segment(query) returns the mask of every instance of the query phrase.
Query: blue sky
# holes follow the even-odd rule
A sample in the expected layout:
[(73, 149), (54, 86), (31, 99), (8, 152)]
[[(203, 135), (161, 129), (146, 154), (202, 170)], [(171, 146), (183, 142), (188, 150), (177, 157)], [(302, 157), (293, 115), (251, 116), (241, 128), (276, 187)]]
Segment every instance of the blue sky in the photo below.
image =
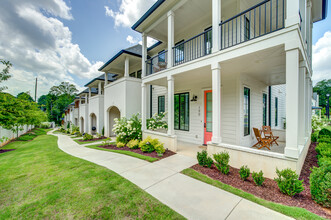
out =
[[(48, 92), (51, 86), (60, 84), (64, 80), (75, 84), (81, 90), (84, 84), (100, 74), (97, 69), (120, 50), (132, 46), (140, 41), (141, 35), (131, 30), (132, 24), (137, 21), (140, 17), (157, 0), (36, 0), (0, 0), (0, 57), (11, 61), (13, 65), (11, 72), (13, 77), (5, 84), (10, 88), (6, 91), (15, 94), (24, 91), (30, 91), (33, 95), (35, 77), (38, 77), (39, 87), (39, 96)], [(313, 34), (314, 52), (313, 56), (314, 82), (326, 78), (331, 78), (331, 5), (329, 3), (327, 19), (314, 24)]]

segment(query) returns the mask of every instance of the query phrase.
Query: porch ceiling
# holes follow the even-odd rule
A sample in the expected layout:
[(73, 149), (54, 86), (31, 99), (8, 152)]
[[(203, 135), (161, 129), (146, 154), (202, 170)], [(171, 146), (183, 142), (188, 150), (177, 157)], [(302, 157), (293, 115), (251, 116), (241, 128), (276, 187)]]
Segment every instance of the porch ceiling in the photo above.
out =
[(286, 83), (285, 73), (286, 69), (286, 58), (285, 53), (284, 46), (280, 46), (271, 48), (243, 56), (221, 63), (222, 73), (224, 72), (227, 74), (235, 74), (237, 73), (246, 74), (268, 85), (277, 85)]

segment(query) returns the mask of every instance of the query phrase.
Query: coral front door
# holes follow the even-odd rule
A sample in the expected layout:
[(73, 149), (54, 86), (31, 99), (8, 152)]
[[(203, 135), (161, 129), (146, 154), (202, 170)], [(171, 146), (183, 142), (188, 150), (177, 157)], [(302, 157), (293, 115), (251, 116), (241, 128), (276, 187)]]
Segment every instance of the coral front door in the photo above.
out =
[(204, 110), (205, 114), (204, 115), (204, 144), (207, 144), (207, 142), (211, 141), (212, 135), (212, 90), (209, 90), (204, 92)]

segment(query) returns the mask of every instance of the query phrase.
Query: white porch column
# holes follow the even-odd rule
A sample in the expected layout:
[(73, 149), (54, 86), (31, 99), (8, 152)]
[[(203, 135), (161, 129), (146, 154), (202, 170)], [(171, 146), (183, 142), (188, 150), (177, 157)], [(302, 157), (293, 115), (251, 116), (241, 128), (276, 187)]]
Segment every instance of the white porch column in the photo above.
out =
[(298, 144), (303, 146), (305, 143), (305, 97), (305, 81), (306, 69), (306, 65), (304, 61), (302, 61), (301, 63), (300, 61), (299, 78), (299, 109), (298, 114), (299, 118), (298, 123), (299, 129)]
[(124, 77), (129, 77), (129, 57), (126, 57), (125, 60), (125, 70)]
[(287, 0), (286, 3), (286, 15), (285, 26), (288, 27), (293, 25), (298, 24), (300, 23), (299, 10), (299, 0)]
[(220, 49), (220, 26), (219, 26), (221, 19), (221, 0), (212, 0), (212, 38), (213, 36), (212, 45), (212, 51), (213, 53), (219, 51)]
[(98, 95), (102, 95), (102, 87), (101, 84), (102, 86), (101, 82), (101, 80), (98, 84)]
[(108, 85), (108, 73), (105, 73), (105, 86)]
[(147, 110), (146, 112), (147, 104), (147, 100), (146, 96), (147, 98), (146, 84), (144, 83), (142, 83), (142, 107), (141, 111), (142, 117), (141, 115), (142, 123), (142, 131), (145, 131), (147, 129), (146, 126), (146, 116)]
[(168, 17), (168, 57), (167, 68), (171, 68), (173, 65), (173, 63), (174, 61), (172, 48), (174, 47), (174, 13), (173, 11), (169, 11), (167, 15)]
[(298, 158), (299, 156), (298, 140), (299, 134), (299, 74), (299, 50), (297, 48), (286, 51), (286, 139), (285, 156), (293, 158)]
[(220, 143), (221, 141), (221, 67), (219, 63), (215, 63), (211, 65), (212, 73), (212, 124), (212, 142), (215, 143)]
[(142, 78), (146, 76), (147, 75), (146, 72), (146, 68), (147, 52), (147, 35), (144, 33), (142, 33)]
[(91, 98), (91, 88), (89, 86), (89, 98)]
[(88, 129), (89, 117), (88, 118), (89, 114), (88, 110), (89, 110), (88, 106), (87, 102), (88, 104), (88, 96), (89, 95), (85, 94), (85, 109), (84, 124), (84, 132), (87, 133), (88, 133)]
[(309, 78), (309, 88), (308, 86), (309, 92), (309, 98), (308, 96), (309, 102), (309, 115), (308, 113), (309, 117), (308, 119), (309, 127), (308, 125), (309, 131), (308, 129), (309, 135), (312, 131), (311, 121), (312, 115), (312, 100), (313, 90), (311, 78)]
[(309, 133), (309, 100), (310, 102), (309, 97), (309, 83), (308, 85), (309, 79), (309, 74), (306, 70), (305, 79), (305, 137), (308, 137)]
[(167, 90), (168, 94), (168, 135), (174, 135), (174, 80), (173, 76), (168, 76), (167, 78), (168, 82), (168, 86)]

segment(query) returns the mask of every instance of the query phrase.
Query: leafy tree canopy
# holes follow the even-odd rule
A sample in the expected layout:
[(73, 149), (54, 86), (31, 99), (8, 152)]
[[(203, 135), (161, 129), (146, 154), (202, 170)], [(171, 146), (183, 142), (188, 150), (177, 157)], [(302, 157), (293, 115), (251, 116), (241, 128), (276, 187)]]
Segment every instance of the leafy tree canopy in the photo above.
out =
[(56, 96), (67, 95), (72, 96), (78, 91), (75, 86), (76, 85), (71, 84), (68, 82), (63, 82), (58, 86), (54, 86), (51, 88), (49, 93), (54, 95)]
[(22, 92), (18, 94), (17, 97), (19, 99), (28, 101), (32, 101), (33, 102), (34, 101), (32, 97), (31, 97), (29, 92)]
[[(315, 93), (316, 91), (319, 96), (319, 105), (322, 107), (326, 107), (326, 103), (327, 99), (326, 95), (329, 94), (331, 95), (331, 79), (327, 80), (323, 80), (317, 83), (313, 89), (313, 90)], [(331, 96), (330, 99), (331, 101)]]
[[(8, 61), (1, 59), (0, 60), (0, 64), (4, 65), (4, 70), (3, 68), (1, 72), (0, 73), (0, 83), (2, 83), (2, 82), (7, 80), (12, 76), (9, 73), (9, 71), (12, 66), (12, 64)], [(8, 88), (5, 86), (2, 87), (0, 87), (0, 92)]]

